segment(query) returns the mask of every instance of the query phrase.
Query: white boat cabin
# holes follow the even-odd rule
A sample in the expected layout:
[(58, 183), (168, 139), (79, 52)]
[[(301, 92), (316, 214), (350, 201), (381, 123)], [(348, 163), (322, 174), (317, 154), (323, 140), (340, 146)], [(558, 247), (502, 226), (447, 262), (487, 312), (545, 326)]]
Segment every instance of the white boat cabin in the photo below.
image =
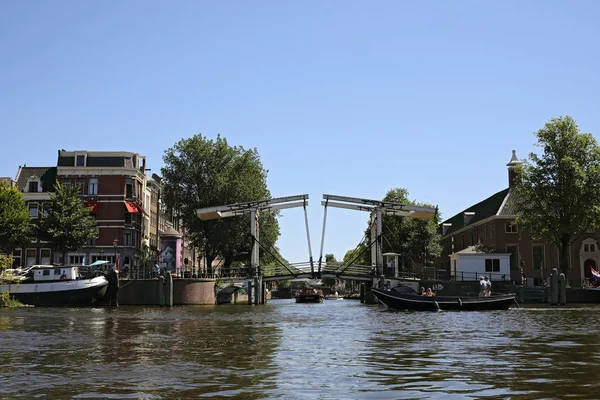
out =
[(41, 265), (34, 265), (30, 270), (28, 275), (33, 273), (33, 281), (45, 281), (68, 280), (73, 280), (79, 278), (79, 268), (74, 266), (63, 266)]
[(470, 246), (466, 248), (450, 255), (451, 265), (451, 276), (453, 280), (462, 281), (474, 281), (478, 280), (480, 276), (486, 275), (493, 281), (497, 281), (510, 280), (510, 253), (497, 253), (480, 251), (477, 246)]

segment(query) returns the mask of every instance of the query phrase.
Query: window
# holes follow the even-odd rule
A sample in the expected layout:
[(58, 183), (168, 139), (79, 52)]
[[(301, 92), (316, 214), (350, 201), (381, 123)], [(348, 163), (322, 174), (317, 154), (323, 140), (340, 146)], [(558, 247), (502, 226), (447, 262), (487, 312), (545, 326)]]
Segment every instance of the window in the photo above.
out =
[(95, 246), (96, 244), (96, 238), (91, 238), (90, 240), (89, 238), (86, 244), (88, 246)]
[(62, 183), (62, 185), (66, 188), (70, 188), (72, 183), (71, 179), (65, 179)]
[(59, 269), (54, 269), (54, 275), (57, 276), (57, 275), (60, 276), (61, 274), (61, 270)]
[(134, 194), (133, 191), (133, 181), (130, 179), (126, 179), (126, 198), (128, 199), (132, 199)]
[(494, 224), (490, 224), (490, 234), (489, 238), (491, 239), (495, 239), (494, 238), (495, 225)]
[(98, 193), (98, 179), (96, 178), (91, 178), (89, 179), (88, 188), (88, 195), (97, 195)]
[(130, 230), (124, 232), (124, 245), (127, 246), (131, 246), (132, 244), (132, 234)]
[(38, 182), (36, 181), (30, 181), (28, 187), (28, 192), (38, 192)]
[(85, 155), (77, 155), (76, 160), (76, 166), (85, 166)]
[(50, 274), (50, 269), (44, 269), (43, 272), (43, 276), (49, 276)]
[(513, 269), (518, 269), (520, 268), (519, 263), (519, 252), (518, 245), (507, 245), (506, 248), (506, 253), (510, 253), (510, 268)]
[(583, 245), (584, 249), (584, 252), (594, 252), (596, 251), (594, 242), (589, 244), (585, 244)]
[(544, 269), (545, 265), (544, 260), (544, 245), (533, 245), (532, 248), (532, 267), (535, 271), (536, 270)]
[(500, 260), (498, 259), (485, 259), (485, 271), (488, 272), (500, 272)]
[(36, 264), (36, 249), (26, 249), (26, 266), (30, 266)]
[(514, 222), (510, 221), (506, 221), (505, 224), (505, 232), (508, 233), (518, 233), (518, 227)]
[(18, 248), (20, 249), (14, 249), (12, 252), (13, 264), (13, 268), (17, 268), (21, 266), (21, 263), (22, 249)]
[(49, 249), (41, 249), (40, 252), (40, 263), (43, 264), (51, 264), (51, 250)]
[(38, 218), (39, 212), (37, 203), (29, 203), (28, 206), (29, 210), (29, 214), (31, 218)]
[(70, 256), (69, 257), (69, 264), (73, 265), (78, 264), (84, 264), (84, 255), (72, 255)]

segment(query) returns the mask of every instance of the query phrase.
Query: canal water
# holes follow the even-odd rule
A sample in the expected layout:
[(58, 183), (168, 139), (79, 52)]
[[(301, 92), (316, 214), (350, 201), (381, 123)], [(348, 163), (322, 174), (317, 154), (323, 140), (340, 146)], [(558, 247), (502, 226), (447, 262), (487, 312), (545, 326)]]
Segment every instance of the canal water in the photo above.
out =
[(492, 312), (440, 312), (422, 313), (389, 311), (378, 305), (364, 305), (352, 300), (326, 301), (322, 304), (296, 304), (291, 300), (273, 300), (265, 306), (191, 306), (169, 308), (40, 308), (0, 309), (0, 398), (147, 399), (208, 398), (255, 399), (356, 399), (581, 398), (600, 398), (600, 307), (590, 306), (541, 307)]

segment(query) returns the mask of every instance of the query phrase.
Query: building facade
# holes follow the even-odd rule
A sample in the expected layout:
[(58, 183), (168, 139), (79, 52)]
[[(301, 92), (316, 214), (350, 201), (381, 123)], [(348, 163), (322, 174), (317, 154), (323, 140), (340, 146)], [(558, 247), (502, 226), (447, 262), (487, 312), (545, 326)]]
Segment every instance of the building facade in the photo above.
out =
[(57, 180), (64, 185), (78, 187), (80, 195), (96, 220), (99, 234), (97, 239), (91, 241), (77, 251), (69, 252), (66, 259), (69, 264), (88, 264), (100, 260), (106, 260), (112, 263), (118, 262), (119, 268), (126, 271), (135, 267), (140, 257), (147, 213), (143, 206), (146, 187), (146, 158), (136, 153), (125, 152), (67, 151), (63, 149), (58, 151), (57, 172)]
[[(153, 267), (158, 266), (179, 275), (196, 270), (195, 253), (185, 235), (185, 231), (177, 214), (161, 200), (162, 181), (158, 175), (146, 176), (146, 158), (138, 153), (121, 151), (112, 152), (102, 151), (68, 151), (63, 149), (58, 151), (57, 165), (49, 167), (19, 167), (15, 180), (3, 178), (22, 192), (28, 208), (32, 224), (36, 224), (44, 210), (56, 183), (77, 188), (84, 205), (90, 209), (90, 213), (96, 220), (99, 236), (76, 251), (67, 252), (65, 260), (69, 265), (85, 265), (100, 260), (116, 263), (125, 274), (141, 269), (142, 265)], [(13, 251), (14, 265), (23, 267), (36, 264), (48, 264), (61, 262), (61, 255), (49, 248), (49, 244), (32, 237), (30, 242)]]
[[(528, 228), (515, 224), (516, 212), (511, 202), (512, 191), (516, 178), (515, 167), (521, 163), (513, 149), (512, 157), (508, 165), (508, 187), (469, 207), (440, 224), (442, 249), (442, 254), (436, 261), (436, 266), (447, 273), (447, 276), (456, 276), (455, 271), (460, 271), (460, 264), (453, 265), (456, 258), (450, 256), (473, 245), (495, 253), (510, 253), (510, 277), (506, 279), (517, 283), (524, 280), (528, 286), (542, 285), (553, 269), (559, 267), (558, 248), (553, 244), (533, 239)], [(600, 263), (600, 251), (598, 244), (600, 237), (600, 229), (590, 229), (570, 246), (570, 266), (567, 280), (571, 286), (582, 286), (586, 279), (591, 279), (591, 267), (597, 270)], [(494, 272), (493, 265), (487, 266), (482, 264), (479, 270), (490, 273)]]
[[(23, 194), (23, 198), (27, 205), (33, 229), (38, 224), (40, 217), (45, 211), (47, 204), (50, 199), (50, 193), (54, 192), (54, 185), (56, 181), (56, 167), (29, 167), (25, 166), (19, 166), (14, 183), (18, 190)], [(29, 243), (25, 243), (22, 247), (14, 249), (11, 255), (14, 259), (13, 264), (14, 268), (30, 266), (37, 264), (50, 264), (56, 261), (57, 256), (48, 243), (41, 241), (33, 234)]]

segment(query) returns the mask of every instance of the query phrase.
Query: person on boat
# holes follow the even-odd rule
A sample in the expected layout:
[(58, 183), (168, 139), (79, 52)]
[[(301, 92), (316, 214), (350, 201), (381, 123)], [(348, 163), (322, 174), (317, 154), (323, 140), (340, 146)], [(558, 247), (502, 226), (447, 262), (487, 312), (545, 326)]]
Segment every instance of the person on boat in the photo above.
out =
[(421, 287), (421, 294), (422, 296), (426, 296), (427, 294), (424, 287)]
[(489, 280), (488, 276), (484, 276), (484, 280), (486, 284), (485, 298), (486, 297), (490, 297), (491, 295), (491, 290), (492, 285), (490, 280)]
[(487, 283), (482, 275), (481, 277), (480, 275), (480, 288), (479, 297), (485, 297), (487, 293)]
[(431, 290), (433, 289), (429, 288), (428, 287), (426, 294), (427, 297), (432, 297), (436, 295), (436, 293)]

